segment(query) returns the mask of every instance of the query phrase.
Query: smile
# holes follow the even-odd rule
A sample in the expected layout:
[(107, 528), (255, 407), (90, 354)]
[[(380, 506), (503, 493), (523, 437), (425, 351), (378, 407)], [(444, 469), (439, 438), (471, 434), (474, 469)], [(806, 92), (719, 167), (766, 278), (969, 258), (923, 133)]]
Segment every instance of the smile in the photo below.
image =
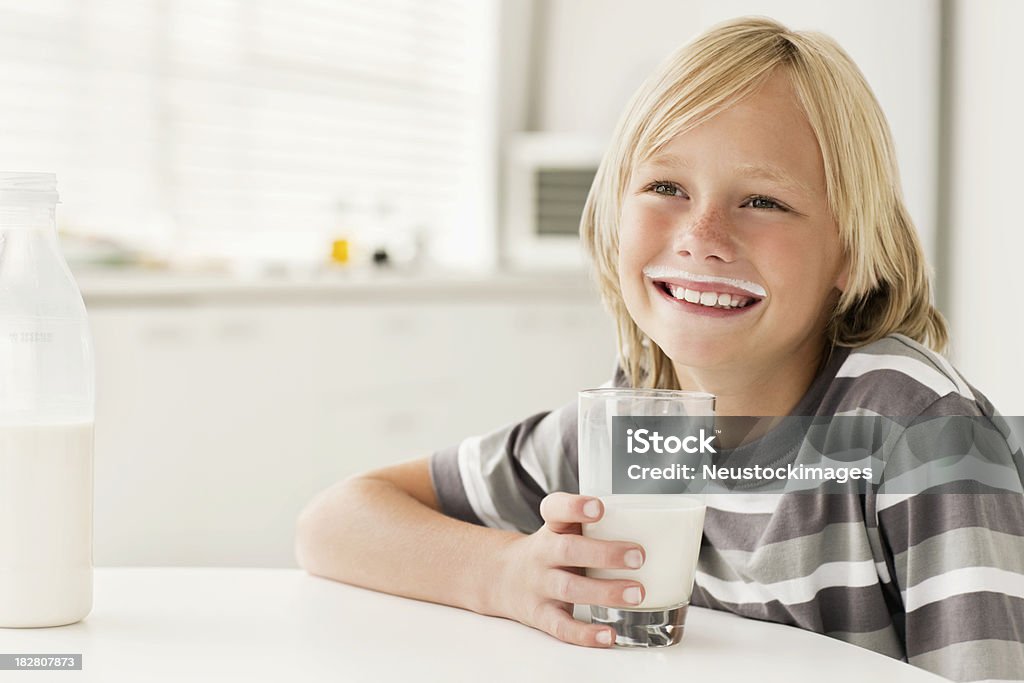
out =
[(692, 312), (718, 317), (739, 315), (746, 312), (760, 304), (761, 298), (753, 296), (736, 294), (732, 292), (716, 291), (710, 289), (710, 285), (704, 285), (705, 289), (690, 288), (659, 280), (652, 280), (653, 287), (667, 300)]

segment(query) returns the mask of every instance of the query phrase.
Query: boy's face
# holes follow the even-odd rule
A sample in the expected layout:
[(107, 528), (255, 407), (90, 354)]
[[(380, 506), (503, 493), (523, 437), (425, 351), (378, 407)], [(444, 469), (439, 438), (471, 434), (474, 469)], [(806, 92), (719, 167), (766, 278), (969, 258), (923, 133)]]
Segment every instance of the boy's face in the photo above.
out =
[(668, 354), (678, 368), (755, 369), (791, 363), (796, 356), (818, 357), (824, 340), (823, 331), (839, 289), (845, 287), (846, 269), (836, 225), (828, 209), (823, 162), (817, 141), (785, 74), (776, 71), (756, 93), (675, 139), (636, 169), (625, 191), (620, 229), (619, 274), (622, 293), (629, 312), (642, 330)]

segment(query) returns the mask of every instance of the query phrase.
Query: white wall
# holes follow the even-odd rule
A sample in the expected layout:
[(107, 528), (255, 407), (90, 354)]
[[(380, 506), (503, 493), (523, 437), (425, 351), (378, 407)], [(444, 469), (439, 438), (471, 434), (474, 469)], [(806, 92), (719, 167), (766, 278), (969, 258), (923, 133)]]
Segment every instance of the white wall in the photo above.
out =
[(1014, 0), (990, 0), (986, 2), (955, 2), (953, 136), (950, 191), (952, 202), (950, 256), (953, 272), (951, 295), (953, 358), (970, 383), (987, 395), (1004, 415), (1024, 415), (1024, 373), (1020, 361), (1024, 323), (1019, 302), (1021, 259), (1024, 254), (1024, 220), (1021, 209), (1024, 150), (1024, 134), (1020, 123), (1024, 109), (1024, 98), (1019, 71), (1024, 61), (1024, 45), (1019, 30), (1024, 21), (1024, 3)]
[(737, 16), (755, 14), (771, 16), (795, 29), (821, 30), (835, 37), (861, 67), (889, 119), (897, 145), (906, 199), (930, 255), (934, 253), (935, 195), (938, 86), (939, 0), (864, 0), (860, 2), (821, 2), (817, 0), (644, 0), (544, 0), (536, 8), (544, 14), (540, 49), (543, 67), (532, 94), (537, 99), (535, 124), (539, 130), (586, 132), (607, 138), (632, 92), (669, 53), (714, 23)]

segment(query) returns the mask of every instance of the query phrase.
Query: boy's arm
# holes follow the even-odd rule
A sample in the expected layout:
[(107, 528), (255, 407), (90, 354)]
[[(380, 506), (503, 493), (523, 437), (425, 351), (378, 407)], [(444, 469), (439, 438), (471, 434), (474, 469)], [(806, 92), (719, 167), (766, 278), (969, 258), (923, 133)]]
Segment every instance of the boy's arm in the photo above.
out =
[[(941, 422), (923, 420), (908, 428), (887, 460), (886, 475), (891, 467), (904, 475), (903, 483), (878, 499), (877, 517), (880, 533), (891, 553), (892, 578), (899, 589), (905, 613), (904, 630), (907, 658), (912, 664), (957, 681), (994, 680), (1024, 680), (1024, 495), (1020, 495), (1019, 450), (1015, 452), (981, 417), (971, 417), (953, 429), (937, 429)], [(907, 471), (930, 466), (932, 477), (908, 478)], [(994, 473), (1003, 473), (997, 489), (982, 482)], [(978, 454), (985, 465), (977, 466), (963, 455)], [(948, 477), (951, 470), (979, 478)], [(969, 493), (968, 489), (1003, 492)], [(934, 476), (955, 481), (935, 482)], [(931, 481), (938, 485), (924, 492)]]
[(614, 632), (604, 625), (579, 623), (572, 618), (572, 603), (630, 607), (643, 600), (643, 587), (635, 581), (587, 578), (578, 568), (636, 568), (643, 564), (643, 549), (634, 543), (591, 539), (580, 536), (580, 524), (599, 520), (604, 510), (598, 499), (558, 492), (544, 497), (540, 508), (543, 526), (528, 537), (518, 532), (490, 529), (450, 518), (438, 512), (427, 460), (419, 460), (357, 477), (335, 485), (315, 498), (302, 513), (297, 528), (296, 554), (300, 565), (313, 574), (403, 596), (462, 607), (486, 614), (514, 619), (572, 644), (604, 648), (614, 643)]
[[(442, 514), (430, 478), (429, 459), (425, 458), (368, 473), (339, 482), (322, 492), (309, 503), (297, 521), (295, 554), (299, 565), (313, 574), (407, 597), (452, 605), (486, 614), (498, 614), (492, 590), (498, 571), (499, 550), (520, 534), (465, 523)], [(457, 568), (453, 566), (453, 558), (458, 558)]]

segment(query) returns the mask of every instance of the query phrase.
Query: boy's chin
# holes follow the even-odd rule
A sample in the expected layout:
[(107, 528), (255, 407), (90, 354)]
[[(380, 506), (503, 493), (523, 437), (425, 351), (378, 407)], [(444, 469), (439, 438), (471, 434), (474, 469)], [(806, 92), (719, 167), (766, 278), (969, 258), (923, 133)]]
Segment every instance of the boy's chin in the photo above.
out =
[(737, 344), (718, 342), (695, 343), (691, 341), (687, 343), (661, 347), (676, 366), (680, 366), (688, 368), (709, 370), (714, 369), (734, 368), (743, 365), (746, 356)]

